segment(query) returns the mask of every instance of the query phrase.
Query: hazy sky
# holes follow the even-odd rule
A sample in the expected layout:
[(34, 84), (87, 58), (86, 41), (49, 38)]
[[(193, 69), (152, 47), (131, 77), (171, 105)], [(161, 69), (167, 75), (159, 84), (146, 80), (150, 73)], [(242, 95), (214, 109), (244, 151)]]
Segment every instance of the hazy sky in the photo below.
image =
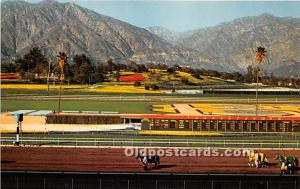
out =
[[(213, 26), (220, 23), (233, 20), (233, 19), (244, 16), (250, 16), (259, 15), (266, 12), (281, 17), (289, 16), (294, 17), (300, 17), (300, 1), (289, 2), (271, 1), (110, 1), (88, 0), (71, 0), (79, 5), (93, 10), (97, 12), (132, 24), (140, 27), (161, 26), (174, 30), (180, 31), (196, 29), (208, 26)], [(29, 2), (39, 2), (39, 0), (26, 0)], [(57, 0), (60, 2), (69, 2), (66, 0)]]

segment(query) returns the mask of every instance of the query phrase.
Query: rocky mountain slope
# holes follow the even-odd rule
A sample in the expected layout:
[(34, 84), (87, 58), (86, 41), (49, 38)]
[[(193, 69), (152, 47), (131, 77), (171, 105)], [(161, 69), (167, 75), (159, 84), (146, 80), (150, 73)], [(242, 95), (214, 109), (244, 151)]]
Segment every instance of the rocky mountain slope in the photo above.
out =
[(162, 38), (175, 45), (181, 40), (193, 34), (196, 31), (192, 31), (180, 32), (174, 31), (164, 27), (158, 26), (155, 26), (151, 27), (147, 27), (146, 29), (152, 33)]
[(139, 63), (152, 63), (181, 64), (223, 71), (236, 71), (245, 72), (248, 65), (254, 65), (255, 48), (259, 45), (263, 45), (267, 51), (267, 58), (263, 66), (264, 72), (273, 72), (277, 75), (298, 75), (300, 71), (300, 18), (281, 18), (266, 14), (258, 16), (241, 18), (212, 27), (189, 32), (174, 32), (164, 28), (158, 27), (143, 29), (110, 17), (102, 15), (81, 7), (73, 3), (59, 3), (51, 0), (47, 0), (36, 4), (29, 3), (22, 1), (12, 1), (2, 2), (1, 13), (1, 62), (10, 62), (26, 53), (33, 47), (38, 46), (54, 62), (58, 51), (64, 51), (72, 57), (76, 54), (85, 54), (92, 58), (93, 62), (106, 62), (109, 58), (117, 62), (135, 61)]
[(12, 1), (2, 3), (1, 21), (2, 41), (1, 39), (2, 50), (1, 48), (2, 61), (10, 61), (23, 55), (29, 51), (33, 46), (41, 47), (43, 52), (54, 59), (58, 51), (64, 51), (72, 57), (76, 54), (86, 54), (96, 62), (105, 62), (109, 59), (116, 61), (123, 62), (131, 60), (138, 62), (145, 63), (150, 62), (154, 63), (183, 64), (198, 64), (214, 68), (213, 63), (205, 56), (193, 50), (180, 50), (165, 40), (151, 33), (145, 29), (136, 27), (127, 23), (102, 15), (81, 7), (73, 3), (60, 3), (49, 0), (34, 4), (21, 1)]
[[(214, 27), (203, 28), (193, 32), (189, 35), (181, 37), (178, 33), (162, 32), (165, 30), (153, 30), (149, 30), (182, 48), (190, 48), (214, 58), (215, 62), (228, 71), (237, 70), (243, 72), (245, 71), (247, 66), (255, 64), (254, 56), (256, 47), (260, 45), (264, 46), (267, 51), (267, 55), (266, 60), (262, 67), (264, 71), (269, 73), (273, 72), (277, 75), (300, 75), (300, 18), (282, 18), (276, 17), (270, 14), (263, 14), (259, 16), (247, 17), (240, 18), (227, 23), (223, 23)], [(167, 35), (169, 37), (163, 37)]]

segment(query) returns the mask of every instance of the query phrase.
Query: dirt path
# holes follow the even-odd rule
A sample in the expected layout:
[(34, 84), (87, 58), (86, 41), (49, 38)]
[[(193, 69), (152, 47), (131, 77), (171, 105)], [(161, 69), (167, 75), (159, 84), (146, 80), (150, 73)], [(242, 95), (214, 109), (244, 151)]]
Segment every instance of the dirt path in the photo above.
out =
[(180, 114), (187, 115), (195, 116), (199, 115), (203, 115), (195, 109), (192, 107), (188, 105), (190, 104), (173, 104), (175, 108), (176, 109), (178, 110)]
[[(2, 166), (2, 170), (45, 171), (83, 171), (106, 172), (144, 172), (138, 161), (135, 157), (128, 157), (124, 155), (124, 149), (110, 148), (65, 148), (43, 147), (2, 147), (1, 150), (2, 155), (1, 160)], [(176, 157), (161, 157), (161, 164), (159, 168), (149, 170), (153, 172), (204, 173), (279, 173), (279, 168), (274, 157), (278, 153), (289, 156), (293, 156), (300, 157), (300, 151), (264, 151), (269, 158), (269, 162), (272, 164), (271, 167), (265, 168), (256, 168), (248, 167), (247, 163), (248, 159), (247, 157)], [(296, 174), (300, 174), (300, 170), (298, 170)]]

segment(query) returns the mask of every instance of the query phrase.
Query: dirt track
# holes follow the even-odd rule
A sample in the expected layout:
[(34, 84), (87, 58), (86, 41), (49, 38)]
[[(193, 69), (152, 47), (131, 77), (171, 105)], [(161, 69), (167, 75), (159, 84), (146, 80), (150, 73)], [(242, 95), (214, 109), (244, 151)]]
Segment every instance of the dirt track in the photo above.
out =
[[(124, 149), (108, 148), (77, 148), (33, 147), (1, 147), (1, 156), (2, 170), (45, 171), (82, 171), (105, 172), (144, 172), (138, 161), (135, 157), (128, 157), (124, 155)], [(247, 163), (248, 159), (247, 157), (176, 157), (161, 157), (161, 166), (157, 169), (151, 169), (150, 172), (199, 173), (279, 173), (279, 168), (274, 158), (277, 153), (279, 153), (283, 155), (300, 157), (300, 151), (264, 151), (267, 155), (271, 164), (271, 167), (265, 168), (256, 168), (248, 167)], [(300, 170), (298, 170), (296, 174), (300, 174)]]

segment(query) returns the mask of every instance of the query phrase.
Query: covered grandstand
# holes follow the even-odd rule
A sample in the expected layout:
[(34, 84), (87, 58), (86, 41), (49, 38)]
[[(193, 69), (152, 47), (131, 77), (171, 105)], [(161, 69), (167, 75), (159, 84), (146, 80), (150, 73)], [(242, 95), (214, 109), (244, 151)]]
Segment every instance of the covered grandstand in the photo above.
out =
[(176, 115), (148, 114), (117, 114), (113, 115), (105, 114), (48, 114), (46, 121), (47, 123), (56, 124), (112, 124), (138, 123), (142, 123), (142, 130), (178, 130), (201, 131), (233, 132), (295, 132), (300, 131), (300, 117), (286, 116), (226, 116), (214, 115), (198, 116)]

